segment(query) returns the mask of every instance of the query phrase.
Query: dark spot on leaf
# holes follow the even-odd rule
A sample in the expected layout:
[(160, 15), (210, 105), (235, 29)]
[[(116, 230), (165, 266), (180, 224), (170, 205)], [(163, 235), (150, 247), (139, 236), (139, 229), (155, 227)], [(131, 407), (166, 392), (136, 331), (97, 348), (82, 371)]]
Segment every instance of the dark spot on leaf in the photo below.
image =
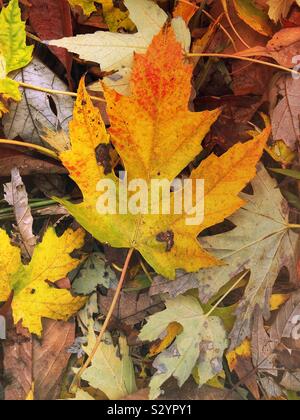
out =
[(96, 151), (96, 156), (98, 164), (102, 166), (104, 169), (104, 174), (107, 175), (111, 173), (112, 171), (112, 165), (110, 153), (110, 145), (106, 144), (100, 144)]
[(47, 95), (50, 108), (53, 113), (56, 117), (58, 116), (58, 112), (55, 101), (54, 100), (52, 97), (53, 96)]
[(165, 231), (167, 232), (163, 232), (159, 233), (156, 237), (156, 240), (159, 242), (165, 242), (166, 244), (166, 252), (170, 252), (172, 249), (174, 245), (174, 232), (172, 231)]
[(36, 291), (35, 289), (32, 289), (30, 293), (33, 295), (37, 292)]

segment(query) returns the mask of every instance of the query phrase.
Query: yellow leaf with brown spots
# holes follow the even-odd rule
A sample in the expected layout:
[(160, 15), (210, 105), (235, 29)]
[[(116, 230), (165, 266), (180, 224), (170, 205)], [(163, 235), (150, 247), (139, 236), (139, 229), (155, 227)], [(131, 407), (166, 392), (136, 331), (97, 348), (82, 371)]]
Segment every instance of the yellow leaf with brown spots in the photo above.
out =
[(1, 272), (0, 283), (0, 301), (6, 301), (13, 291), (12, 307), (14, 323), (22, 322), (23, 327), (28, 328), (31, 333), (41, 336), (42, 331), (42, 318), (49, 318), (57, 320), (67, 320), (85, 304), (87, 298), (73, 297), (69, 291), (56, 288), (54, 283), (63, 278), (71, 271), (77, 267), (81, 260), (71, 258), (70, 253), (83, 246), (85, 233), (82, 229), (75, 231), (68, 229), (61, 237), (57, 237), (54, 229), (49, 228), (44, 237), (43, 242), (36, 247), (31, 262), (27, 265), (22, 264), (19, 249), (11, 245), (9, 237), (4, 231), (0, 229), (0, 268)]
[[(106, 87), (105, 93), (111, 125), (109, 132), (112, 142), (122, 161), (128, 177), (120, 181), (113, 169), (109, 159), (109, 137), (98, 110), (94, 108), (82, 82), (80, 86), (73, 121), (70, 127), (72, 149), (61, 154), (61, 160), (82, 192), (84, 200), (80, 205), (58, 199), (86, 230), (101, 242), (107, 243), (116, 248), (136, 248), (157, 272), (169, 278), (175, 278), (176, 269), (183, 269), (190, 272), (222, 263), (201, 248), (197, 240), (198, 234), (208, 227), (221, 222), (242, 206), (243, 200), (237, 195), (256, 174), (256, 165), (260, 158), (270, 132), (270, 126), (248, 143), (236, 145), (221, 157), (212, 155), (193, 171), (190, 178), (194, 186), (198, 179), (204, 180), (205, 190), (205, 213), (203, 222), (192, 225), (187, 223), (187, 214), (191, 209), (188, 205), (184, 214), (177, 214), (173, 205), (182, 193), (182, 189), (171, 194), (170, 214), (154, 214), (151, 208), (153, 179), (172, 182), (202, 150), (201, 143), (220, 114), (219, 110), (199, 112), (190, 112), (189, 107), (191, 88), (192, 66), (186, 62), (181, 46), (176, 40), (172, 28), (166, 28), (154, 39), (146, 54), (136, 54), (131, 81), (132, 95), (125, 97)], [(119, 198), (120, 188), (137, 179), (142, 179), (146, 184), (145, 194), (151, 197), (146, 207), (140, 206), (136, 212), (128, 211), (127, 204)], [(112, 206), (116, 208), (115, 214), (99, 214), (99, 200), (104, 200), (105, 193), (97, 190), (98, 181), (113, 181), (116, 199)], [(134, 199), (134, 192), (129, 193), (129, 205)], [(154, 198), (155, 204), (166, 204), (160, 199)], [(203, 196), (197, 198), (194, 190), (194, 198), (199, 204)]]

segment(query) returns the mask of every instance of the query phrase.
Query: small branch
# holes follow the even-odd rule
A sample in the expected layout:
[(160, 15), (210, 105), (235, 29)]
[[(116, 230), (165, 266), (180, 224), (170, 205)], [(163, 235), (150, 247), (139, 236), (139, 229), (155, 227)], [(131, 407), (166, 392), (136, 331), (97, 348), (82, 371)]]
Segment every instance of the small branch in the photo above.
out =
[(260, 60), (247, 57), (239, 56), (237, 55), (217, 53), (187, 53), (189, 54), (185, 54), (189, 57), (207, 57), (226, 58), (240, 60), (258, 64), (263, 65), (270, 67), (287, 72), (299, 76), (300, 74), (298, 71), (279, 65), (265, 61)]
[(217, 302), (207, 314), (205, 314), (205, 317), (208, 318), (226, 298), (238, 285), (245, 277), (249, 274), (250, 270), (247, 270), (242, 276), (238, 278), (238, 279), (229, 289)]
[(17, 146), (34, 149), (40, 152), (41, 153), (53, 158), (53, 159), (60, 160), (57, 154), (53, 151), (42, 146), (37, 145), (35, 144), (29, 143), (13, 140), (4, 139), (0, 139), (0, 144), (11, 145)]
[[(77, 93), (65, 91), (55, 90), (50, 89), (38, 86), (32, 85), (27, 83), (21, 82), (18, 81), (19, 85), (24, 88), (33, 90), (43, 92), (50, 94), (57, 95), (62, 95), (76, 98), (78, 96)], [(102, 102), (106, 103), (105, 99), (100, 98), (95, 96), (90, 96), (91, 99), (95, 101)]]
[(119, 282), (117, 289), (116, 289), (114, 297), (99, 336), (97, 338), (96, 343), (91, 353), (86, 361), (82, 367), (76, 375), (70, 389), (71, 394), (76, 392), (80, 384), (80, 380), (83, 374), (90, 365), (102, 342), (102, 340), (109, 324), (114, 311), (119, 299), (120, 294), (125, 280), (130, 261), (133, 254), (134, 250), (135, 249), (131, 248), (128, 253)]
[(245, 47), (249, 49), (250, 47), (247, 43), (242, 37), (236, 29), (232, 21), (229, 13), (228, 8), (227, 0), (223, 0), (221, 1), (226, 17), (228, 22), (231, 28), (235, 34)]
[(300, 229), (300, 225), (298, 224), (289, 224), (288, 223), (287, 228), (292, 229)]

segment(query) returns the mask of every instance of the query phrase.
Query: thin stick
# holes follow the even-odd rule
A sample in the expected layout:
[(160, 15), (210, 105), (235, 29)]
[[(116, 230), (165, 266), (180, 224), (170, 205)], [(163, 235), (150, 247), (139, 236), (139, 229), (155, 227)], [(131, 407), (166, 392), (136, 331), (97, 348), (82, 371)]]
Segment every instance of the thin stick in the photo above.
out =
[(211, 14), (201, 7), (190, 3), (189, 1), (185, 0), (178, 0), (179, 3), (182, 3), (194, 6), (199, 10), (201, 10), (201, 13), (205, 14), (213, 23), (217, 24), (226, 35), (229, 39), (233, 45), (234, 48), (237, 52), (237, 47), (235, 42), (231, 35), (222, 24), (217, 21)]
[(242, 37), (236, 29), (232, 21), (228, 11), (228, 7), (227, 0), (223, 0), (225, 1), (221, 1), (222, 3), (223, 8), (228, 22), (231, 28), (235, 34), (242, 43), (244, 45), (249, 49), (250, 47)]
[(224, 300), (236, 287), (245, 277), (249, 274), (250, 270), (247, 270), (233, 285), (218, 301), (213, 307), (206, 315), (205, 313), (205, 317), (208, 318), (217, 308)]
[(239, 56), (237, 55), (217, 53), (187, 53), (189, 54), (185, 54), (189, 57), (207, 57), (226, 58), (240, 60), (254, 63), (264, 65), (284, 71), (285, 71), (298, 76), (300, 75), (300, 72), (297, 71), (283, 66), (268, 62), (248, 57)]
[(286, 226), (290, 229), (300, 229), (300, 225), (298, 224), (289, 224)]
[[(27, 83), (21, 82), (18, 81), (19, 85), (24, 88), (33, 90), (47, 93), (55, 95), (63, 95), (76, 98), (78, 95), (77, 93), (65, 91), (55, 90), (50, 89), (38, 86), (32, 85)], [(100, 98), (95, 96), (90, 96), (91, 99), (95, 101), (104, 102), (106, 103), (105, 99)]]
[(86, 361), (82, 367), (76, 375), (73, 382), (71, 386), (70, 392), (73, 393), (79, 386), (81, 377), (92, 361), (102, 342), (102, 340), (106, 331), (114, 311), (118, 301), (126, 276), (130, 261), (134, 251), (134, 248), (131, 248), (128, 253), (126, 259), (120, 279), (112, 302), (108, 313), (100, 333), (97, 338), (96, 343), (91, 353)]
[(13, 140), (4, 139), (0, 139), (0, 144), (13, 145), (28, 148), (34, 149), (44, 154), (57, 160), (60, 160), (57, 154), (53, 151), (42, 146), (40, 146), (35, 144), (29, 143)]

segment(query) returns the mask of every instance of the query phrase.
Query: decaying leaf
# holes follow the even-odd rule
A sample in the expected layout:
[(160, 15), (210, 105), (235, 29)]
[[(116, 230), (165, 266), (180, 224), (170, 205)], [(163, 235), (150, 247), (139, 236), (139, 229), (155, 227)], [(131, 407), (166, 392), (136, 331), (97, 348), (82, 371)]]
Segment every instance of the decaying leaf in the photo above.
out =
[(10, 0), (10, 1), (7, 7), (3, 7), (0, 14), (0, 70), (0, 118), (3, 114), (8, 112), (8, 101), (11, 99), (15, 101), (21, 101), (21, 95), (18, 88), (19, 86), (17, 82), (7, 77), (11, 72), (26, 66), (32, 59), (33, 46), (26, 46), (26, 37), (25, 24), (21, 19), (21, 11), (17, 0)]
[(9, 205), (13, 206), (15, 216), (17, 225), (16, 228), (16, 242), (21, 245), (22, 254), (26, 260), (30, 260), (32, 256), (36, 243), (36, 238), (33, 232), (33, 219), (28, 202), (28, 196), (24, 185), (18, 169), (13, 167), (11, 175), (11, 183), (4, 185), (4, 197)]
[[(15, 138), (19, 136), (28, 141), (37, 143), (41, 143), (41, 136), (44, 136), (45, 127), (55, 132), (62, 130), (68, 132), (68, 126), (72, 113), (74, 104), (73, 99), (67, 96), (59, 95), (53, 95), (33, 90), (23, 90), (23, 96), (21, 102), (10, 105), (10, 113), (3, 118), (4, 132), (8, 138)], [(31, 64), (24, 69), (16, 72), (12, 76), (15, 81), (22, 81), (29, 84), (38, 85), (48, 89), (52, 89), (60, 91), (66, 91), (67, 87), (54, 73), (37, 58), (34, 58)]]
[[(246, 144), (238, 144), (221, 157), (212, 155), (192, 172), (191, 180), (205, 179), (205, 220), (200, 226), (186, 224), (186, 214), (179, 215), (172, 209), (169, 215), (146, 214), (141, 208), (137, 214), (99, 214), (96, 209), (99, 196), (95, 187), (101, 179), (108, 179), (114, 182), (118, 191), (119, 180), (109, 166), (98, 164), (95, 157), (95, 149), (102, 144), (104, 149), (110, 140), (98, 111), (94, 108), (81, 81), (73, 120), (70, 126), (72, 149), (60, 155), (62, 162), (83, 193), (84, 200), (80, 205), (75, 205), (65, 200), (59, 200), (84, 228), (100, 241), (105, 242), (116, 248), (136, 248), (157, 272), (169, 278), (174, 278), (176, 269), (184, 269), (189, 272), (196, 271), (200, 268), (220, 264), (217, 260), (202, 249), (195, 239), (201, 231), (222, 221), (242, 206), (243, 202), (237, 195), (254, 176), (256, 164), (260, 157), (270, 132), (269, 127)], [(109, 133), (113, 144), (122, 159), (127, 172), (127, 180), (144, 179), (150, 195), (151, 179), (167, 179), (171, 181), (185, 168), (202, 149), (200, 143), (219, 114), (219, 110), (194, 113), (187, 110), (191, 88), (190, 81), (193, 67), (183, 63), (183, 55), (181, 46), (175, 39), (173, 31), (170, 27), (155, 37), (146, 55), (136, 55), (132, 78), (133, 95), (129, 97), (122, 96), (106, 87), (105, 91), (111, 125)], [(181, 190), (172, 194), (172, 200), (176, 199), (176, 194), (182, 194)], [(172, 56), (167, 54), (172, 49)]]
[(83, 267), (78, 272), (72, 285), (72, 289), (75, 293), (80, 294), (86, 295), (90, 294), (95, 291), (98, 285), (102, 285), (108, 289), (117, 282), (117, 278), (115, 273), (107, 264), (104, 255), (98, 253), (94, 253), (88, 257), (84, 263)]
[(287, 76), (283, 75), (275, 80), (277, 81), (273, 84), (273, 88), (271, 92), (272, 97), (275, 98), (274, 107), (271, 111), (272, 128), (274, 140), (282, 140), (293, 150), (299, 147), (300, 135), (300, 123), (299, 125), (300, 112), (299, 91), (300, 81)]
[(42, 243), (36, 246), (31, 262), (27, 266), (21, 263), (20, 250), (10, 244), (10, 240), (5, 231), (0, 230), (0, 267), (2, 275), (0, 281), (0, 301), (5, 302), (13, 291), (12, 311), (15, 324), (22, 320), (22, 325), (32, 333), (40, 336), (42, 332), (42, 318), (49, 318), (59, 320), (67, 320), (85, 304), (86, 298), (72, 296), (69, 291), (55, 288), (54, 283), (63, 278), (79, 264), (80, 260), (74, 259), (69, 255), (73, 250), (82, 247), (85, 235), (84, 231), (80, 229), (76, 232), (70, 229), (65, 232), (63, 236), (57, 237), (54, 229), (49, 228), (45, 235)]
[[(112, 341), (110, 334), (106, 333), (103, 341), (95, 356), (91, 365), (84, 373), (82, 378), (89, 383), (92, 387), (102, 391), (109, 399), (116, 400), (136, 392), (137, 388), (136, 387), (134, 369), (129, 353), (129, 349), (127, 343), (126, 338), (120, 337), (119, 342), (119, 346), (115, 347)], [(89, 331), (87, 337), (87, 345), (83, 347), (87, 355), (91, 353), (95, 345), (96, 339), (93, 327), (93, 322), (91, 322), (89, 326)]]
[(219, 317), (209, 317), (205, 315), (197, 299), (190, 296), (178, 296), (176, 299), (166, 301), (166, 310), (151, 316), (148, 320), (147, 324), (143, 328), (140, 334), (140, 339), (144, 341), (153, 341), (166, 332), (169, 324), (176, 322), (182, 326), (183, 330), (177, 337), (173, 345), (159, 355), (154, 362), (153, 366), (158, 370), (150, 381), (150, 399), (155, 399), (161, 394), (161, 387), (167, 380), (173, 376), (177, 379), (179, 386), (184, 384), (195, 369), (199, 378), (199, 384), (202, 385), (215, 376), (223, 369), (222, 362), (223, 353), (227, 346), (226, 332)]
[(200, 297), (205, 302), (215, 295), (217, 291), (234, 277), (250, 269), (251, 275), (244, 297), (240, 302), (236, 324), (231, 336), (233, 348), (237, 347), (245, 338), (250, 336), (251, 320), (256, 305), (263, 309), (265, 318), (268, 318), (270, 313), (269, 304), (273, 286), (278, 274), (282, 267), (288, 267), (290, 274), (290, 280), (295, 282), (297, 277), (295, 255), (298, 240), (298, 236), (291, 231), (288, 226), (289, 209), (274, 180), (269, 176), (264, 167), (260, 166), (256, 177), (252, 183), (255, 195), (241, 194), (247, 204), (229, 220), (237, 227), (229, 232), (214, 236), (200, 239), (203, 246), (227, 264), (222, 267), (199, 271), (197, 275), (200, 286)]

